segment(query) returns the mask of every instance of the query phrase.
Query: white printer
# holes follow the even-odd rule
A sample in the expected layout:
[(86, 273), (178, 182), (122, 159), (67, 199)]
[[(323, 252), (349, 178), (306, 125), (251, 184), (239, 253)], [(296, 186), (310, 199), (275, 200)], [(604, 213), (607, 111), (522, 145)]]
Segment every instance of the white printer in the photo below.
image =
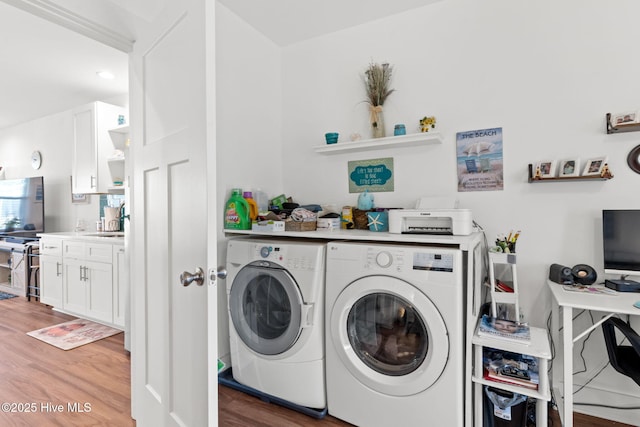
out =
[[(429, 234), (452, 235), (470, 235), (473, 231), (473, 223), (472, 214), (469, 209), (461, 209), (457, 208), (457, 202), (450, 199), (441, 199), (423, 198), (418, 201), (416, 209), (395, 209), (389, 210), (389, 232), (397, 234)], [(434, 208), (426, 206), (439, 206), (443, 208)]]

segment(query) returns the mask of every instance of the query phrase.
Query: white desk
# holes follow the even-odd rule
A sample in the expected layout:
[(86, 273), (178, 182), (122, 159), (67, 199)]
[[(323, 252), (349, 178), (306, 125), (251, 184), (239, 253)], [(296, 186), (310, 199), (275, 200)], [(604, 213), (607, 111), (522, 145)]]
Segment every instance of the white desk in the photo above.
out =
[[(573, 347), (574, 343), (585, 337), (590, 331), (598, 327), (606, 320), (615, 314), (640, 315), (640, 309), (634, 307), (633, 302), (640, 300), (640, 293), (615, 293), (617, 295), (593, 294), (565, 291), (563, 286), (551, 281), (547, 281), (548, 286), (552, 293), (556, 303), (553, 309), (552, 322), (552, 332), (555, 344), (559, 342), (559, 310), (562, 309), (562, 324), (563, 328), (562, 337), (563, 384), (562, 397), (558, 396), (558, 403), (561, 407), (560, 414), (565, 427), (573, 427)], [(574, 338), (573, 333), (573, 309), (598, 311), (610, 313)], [(555, 372), (552, 377), (556, 378)]]

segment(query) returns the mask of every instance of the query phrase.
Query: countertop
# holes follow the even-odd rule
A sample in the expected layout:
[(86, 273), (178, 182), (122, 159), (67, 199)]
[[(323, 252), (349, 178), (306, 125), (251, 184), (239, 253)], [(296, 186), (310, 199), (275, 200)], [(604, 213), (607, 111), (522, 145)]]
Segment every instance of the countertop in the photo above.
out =
[(51, 237), (54, 238), (70, 239), (96, 242), (114, 244), (124, 244), (124, 232), (113, 232), (109, 231), (105, 232), (93, 232), (89, 231), (83, 232), (78, 232), (73, 231), (69, 232), (63, 232), (41, 233), (37, 234), (38, 237), (43, 238)]
[(342, 229), (330, 230), (302, 231), (303, 232), (292, 231), (272, 232), (264, 231), (242, 230), (236, 230), (224, 229), (225, 235), (228, 237), (244, 235), (265, 238), (291, 238), (320, 239), (328, 241), (344, 240), (361, 241), (368, 241), (392, 243), (412, 243), (428, 245), (454, 246), (464, 250), (470, 250), (474, 248), (482, 238), (482, 232), (475, 232), (466, 236), (439, 235), (417, 234), (397, 234), (386, 232), (374, 232), (367, 230), (346, 230)]

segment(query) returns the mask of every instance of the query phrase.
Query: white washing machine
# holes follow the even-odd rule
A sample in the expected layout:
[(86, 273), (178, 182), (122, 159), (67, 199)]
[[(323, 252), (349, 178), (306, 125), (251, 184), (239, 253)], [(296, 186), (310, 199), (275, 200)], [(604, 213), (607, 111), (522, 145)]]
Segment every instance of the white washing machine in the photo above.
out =
[(439, 424), (450, 427), (463, 426), (465, 421), (464, 316), (463, 255), (461, 250), (444, 247), (330, 242), (327, 249), (326, 298), (326, 356), (328, 411), (330, 415), (359, 426), (399, 426)]
[(267, 394), (301, 406), (320, 409), (326, 408), (326, 397), (324, 359), (324, 299), (325, 243), (312, 243), (293, 240), (261, 240), (244, 238), (230, 240), (228, 244), (227, 261), (227, 291), (230, 321), (230, 352), (233, 376), (237, 382)]

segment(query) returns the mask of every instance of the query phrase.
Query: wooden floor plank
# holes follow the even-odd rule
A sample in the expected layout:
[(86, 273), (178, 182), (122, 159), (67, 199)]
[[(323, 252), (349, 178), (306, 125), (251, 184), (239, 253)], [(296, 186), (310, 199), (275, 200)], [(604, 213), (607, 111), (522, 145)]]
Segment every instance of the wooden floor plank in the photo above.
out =
[(67, 351), (62, 350), (27, 335), (31, 331), (71, 320), (75, 318), (55, 311), (49, 307), (34, 301), (29, 302), (23, 296), (0, 301), (0, 379), (0, 404), (5, 404), (0, 411), (0, 426), (106, 426), (123, 427), (136, 426), (130, 415), (130, 357), (124, 346), (124, 337), (122, 333)]

